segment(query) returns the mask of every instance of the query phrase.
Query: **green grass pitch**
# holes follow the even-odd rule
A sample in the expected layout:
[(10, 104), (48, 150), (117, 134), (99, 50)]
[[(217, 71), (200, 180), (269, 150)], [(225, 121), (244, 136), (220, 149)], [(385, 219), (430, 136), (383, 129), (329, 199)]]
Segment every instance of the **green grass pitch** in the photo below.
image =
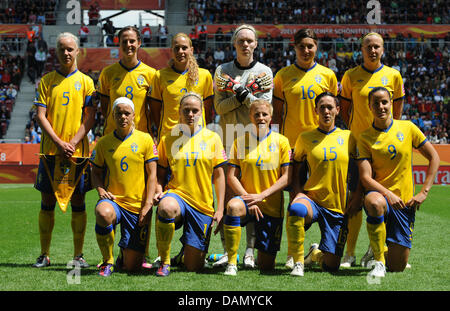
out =
[[(187, 291), (374, 291), (450, 291), (450, 264), (449, 260), (450, 238), (450, 186), (434, 185), (428, 198), (416, 215), (416, 221), (412, 248), (409, 262), (412, 268), (402, 273), (388, 273), (386, 277), (378, 282), (371, 282), (366, 277), (368, 270), (358, 266), (333, 274), (322, 272), (318, 267), (306, 268), (304, 278), (292, 278), (284, 265), (286, 258), (286, 235), (284, 231), (282, 247), (278, 255), (275, 273), (262, 275), (258, 270), (247, 270), (240, 268), (236, 277), (223, 276), (223, 269), (206, 268), (200, 273), (189, 273), (180, 268), (173, 268), (170, 276), (166, 278), (157, 278), (152, 270), (137, 274), (115, 273), (109, 278), (98, 277), (96, 265), (100, 260), (101, 256), (95, 237), (94, 227), (95, 223), (94, 208), (97, 198), (96, 191), (90, 191), (87, 196), (88, 224), (85, 240), (84, 255), (91, 267), (82, 271), (78, 278), (67, 265), (73, 255), (72, 236), (70, 225), (70, 212), (63, 214), (57, 206), (51, 249), (51, 266), (41, 269), (31, 268), (40, 252), (38, 228), (38, 214), (40, 207), (40, 193), (30, 185), (9, 185), (0, 185), (0, 276), (0, 291)], [(356, 248), (357, 264), (369, 245), (364, 221)], [(313, 242), (319, 242), (320, 234), (316, 223), (306, 232), (305, 252)], [(212, 235), (209, 253), (223, 253), (219, 236)], [(172, 245), (172, 256), (177, 253), (181, 245), (178, 239), (182, 230), (177, 230)], [(154, 225), (152, 229), (150, 256), (156, 257)], [(245, 250), (245, 231), (243, 231), (239, 253), (242, 257)], [(115, 256), (119, 252), (116, 245)]]

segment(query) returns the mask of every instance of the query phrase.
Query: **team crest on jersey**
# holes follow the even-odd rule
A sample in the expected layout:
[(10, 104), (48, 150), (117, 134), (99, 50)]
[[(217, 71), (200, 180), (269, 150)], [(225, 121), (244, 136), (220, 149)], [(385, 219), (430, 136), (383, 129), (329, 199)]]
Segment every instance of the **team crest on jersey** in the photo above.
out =
[(135, 154), (138, 150), (138, 145), (136, 143), (132, 143), (131, 145), (131, 149)]
[(339, 136), (337, 139), (337, 141), (339, 145), (343, 145), (344, 143), (344, 139), (343, 138)]
[(199, 145), (200, 149), (203, 151), (205, 151), (207, 146), (206, 142), (202, 140)]
[(81, 83), (78, 81), (76, 81), (75, 84), (75, 88), (78, 92), (81, 88)]
[(268, 147), (269, 151), (271, 152), (275, 152), (276, 150), (276, 144), (274, 143), (270, 143)]
[(319, 84), (321, 83), (322, 79), (321, 75), (319, 74), (318, 73), (315, 77), (315, 81)]
[(143, 85), (145, 81), (144, 77), (141, 75), (140, 74), (137, 78), (137, 82), (139, 85)]
[(388, 84), (388, 80), (386, 76), (384, 76), (381, 78), (381, 82), (383, 86), (386, 86)]
[(398, 139), (401, 143), (402, 141), (403, 143), (404, 137), (403, 133), (399, 131), (399, 133), (398, 131), (396, 135)]

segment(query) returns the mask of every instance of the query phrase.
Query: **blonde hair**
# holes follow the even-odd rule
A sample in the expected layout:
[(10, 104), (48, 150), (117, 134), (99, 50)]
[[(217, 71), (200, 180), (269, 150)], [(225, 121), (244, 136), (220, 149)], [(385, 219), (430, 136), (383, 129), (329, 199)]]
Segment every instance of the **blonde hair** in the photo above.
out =
[(182, 96), (182, 98), (180, 100), (180, 109), (186, 98), (191, 97), (195, 97), (200, 103), (203, 107), (203, 101), (202, 96), (197, 93), (193, 92), (189, 92)]
[(242, 24), (235, 30), (232, 36), (231, 41), (234, 44), (236, 40), (238, 34), (241, 30), (246, 29), (247, 29), (253, 32), (255, 36), (255, 39), (257, 42), (258, 38), (257, 33), (255, 28), (253, 26), (246, 24)]
[(79, 41), (78, 37), (73, 34), (69, 32), (63, 32), (59, 34), (56, 39), (56, 45), (57, 49), (59, 49), (61, 44), (60, 41), (62, 38), (67, 37), (72, 38), (74, 41), (78, 49), (79, 47)]
[(264, 105), (269, 108), (270, 115), (272, 116), (273, 114), (273, 108), (272, 104), (268, 101), (263, 99), (257, 99), (250, 103), (249, 111), (250, 111), (256, 107), (259, 106)]
[[(199, 78), (199, 67), (197, 62), (193, 54), (189, 54), (188, 59), (187, 67), (188, 71), (188, 83), (192, 85), (196, 84)], [(192, 42), (188, 35), (180, 32), (173, 36), (171, 44), (171, 48), (173, 49), (175, 42), (175, 40), (179, 37), (184, 37), (188, 42), (190, 47), (192, 48), (193, 46)], [(170, 66), (172, 66), (174, 61), (172, 58), (169, 63)]]
[(365, 39), (369, 36), (374, 35), (380, 38), (381, 39), (383, 44), (384, 44), (384, 40), (382, 36), (378, 33), (374, 32), (370, 32), (366, 34), (362, 37), (360, 43), (361, 41), (361, 45), (363, 44)]

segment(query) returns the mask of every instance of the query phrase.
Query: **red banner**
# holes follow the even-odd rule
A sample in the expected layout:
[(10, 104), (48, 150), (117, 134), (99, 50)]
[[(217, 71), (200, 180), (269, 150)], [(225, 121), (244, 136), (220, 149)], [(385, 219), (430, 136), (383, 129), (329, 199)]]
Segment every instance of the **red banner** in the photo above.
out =
[[(450, 30), (450, 25), (370, 25), (366, 24), (356, 25), (337, 25), (333, 24), (327, 25), (322, 24), (304, 25), (285, 24), (281, 25), (260, 25), (253, 25), (257, 31), (258, 37), (265, 38), (269, 32), (272, 37), (277, 37), (280, 35), (283, 37), (293, 38), (294, 34), (300, 29), (305, 28), (310, 28), (314, 30), (318, 37), (322, 37), (327, 36), (331, 38), (339, 37), (341, 34), (345, 37), (360, 37), (365, 34), (371, 32), (376, 32), (384, 36), (386, 34), (393, 38), (394, 38), (401, 33), (405, 38), (409, 33), (414, 37), (420, 37), (421, 34), (428, 38), (435, 36), (438, 38), (444, 38)], [(216, 25), (205, 25), (209, 34), (213, 35), (220, 26), (224, 34), (237, 28), (236, 25)]]
[(41, 30), (41, 25), (18, 24), (17, 24), (0, 24), (0, 35), (20, 35), (20, 37), (26, 37), (27, 31), (29, 31), (31, 26), (32, 27), (39, 27), (39, 33)]
[(88, 9), (93, 4), (98, 4), (101, 10), (120, 10), (124, 9), (133, 10), (165, 10), (165, 0), (144, 0), (146, 1), (138, 0), (81, 0), (81, 9)]
[(36, 178), (38, 169), (38, 165), (0, 165), (0, 184), (9, 184), (14, 183), (19, 184), (26, 183), (31, 184), (35, 183)]
[[(81, 71), (86, 72), (90, 69), (93, 71), (100, 71), (105, 67), (119, 61), (121, 57), (121, 53), (119, 48), (81, 48), (77, 61), (78, 67)], [(167, 66), (171, 56), (170, 48), (140, 48), (138, 52), (138, 58), (146, 64), (158, 70)]]

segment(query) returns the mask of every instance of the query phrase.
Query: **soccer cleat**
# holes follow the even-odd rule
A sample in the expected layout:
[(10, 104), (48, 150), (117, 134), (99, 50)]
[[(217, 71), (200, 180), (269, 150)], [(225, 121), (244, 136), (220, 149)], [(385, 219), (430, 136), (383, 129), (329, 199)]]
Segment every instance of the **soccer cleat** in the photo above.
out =
[(100, 270), (98, 274), (100, 276), (107, 277), (111, 276), (114, 271), (114, 264), (104, 263), (100, 266)]
[(342, 268), (349, 268), (353, 266), (355, 266), (356, 262), (356, 258), (355, 256), (345, 255), (342, 260), (340, 266)]
[(151, 269), (153, 266), (149, 257), (147, 256), (145, 256), (142, 263), (142, 268), (147, 269)]
[(89, 268), (89, 265), (83, 257), (83, 254), (74, 257), (72, 263), (76, 266), (80, 267), (81, 268)]
[(304, 276), (304, 264), (301, 262), (296, 262), (290, 274), (292, 276)]
[(161, 258), (159, 255), (153, 262), (152, 266), (154, 267), (152, 268), (159, 268), (161, 264)]
[(369, 266), (369, 262), (373, 260), (374, 260), (374, 255), (372, 249), (369, 244), (369, 246), (368, 249), (361, 259), (361, 266), (366, 268), (370, 268)]
[(32, 265), (32, 266), (37, 268), (41, 268), (45, 267), (50, 266), (50, 260), (48, 256), (44, 255), (40, 255), (37, 259), (35, 264)]
[(228, 263), (228, 256), (226, 252), (220, 259), (215, 262), (214, 262), (212, 266), (216, 268), (217, 267), (225, 267)]
[(293, 269), (294, 267), (294, 263), (293, 258), (292, 256), (288, 256), (287, 259), (285, 266), (285, 267), (289, 269)]
[(314, 264), (314, 263), (312, 259), (312, 255), (315, 250), (318, 250), (319, 245), (316, 243), (312, 243), (314, 244), (311, 244), (308, 254), (304, 257), (304, 265), (307, 266)]
[(164, 265), (160, 265), (160, 266), (156, 272), (156, 276), (163, 277), (165, 277), (169, 275), (170, 273), (170, 265), (166, 264), (162, 264)]
[(386, 271), (385, 265), (380, 261), (375, 261), (373, 269), (368, 273), (368, 276), (376, 278), (379, 277), (385, 277)]
[(244, 257), (244, 267), (247, 268), (251, 269), (255, 268), (256, 265), (255, 264), (254, 256), (253, 255), (249, 255)]
[(236, 276), (237, 274), (237, 266), (233, 264), (228, 264), (226, 269), (224, 273), (224, 275), (232, 276)]

